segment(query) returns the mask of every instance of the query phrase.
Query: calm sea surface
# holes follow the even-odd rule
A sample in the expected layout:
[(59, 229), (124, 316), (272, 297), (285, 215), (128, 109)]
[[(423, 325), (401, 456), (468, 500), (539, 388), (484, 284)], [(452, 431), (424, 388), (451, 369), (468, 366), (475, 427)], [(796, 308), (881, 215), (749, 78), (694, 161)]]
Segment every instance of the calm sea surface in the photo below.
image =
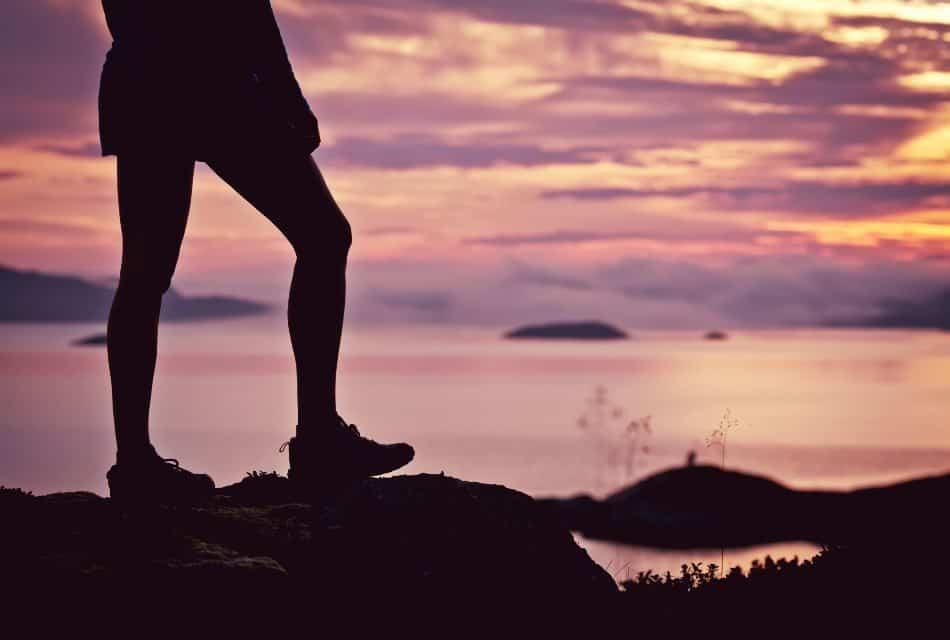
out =
[[(691, 449), (701, 461), (718, 461), (722, 451), (704, 444), (728, 408), (739, 424), (729, 432), (725, 463), (730, 467), (766, 474), (795, 487), (850, 487), (950, 469), (950, 333), (840, 330), (739, 331), (726, 342), (707, 342), (694, 332), (638, 332), (632, 341), (600, 343), (509, 341), (498, 338), (502, 330), (435, 327), (379, 328), (347, 327), (340, 380), (341, 410), (347, 419), (378, 440), (406, 439), (416, 446), (418, 456), (406, 472), (444, 472), (464, 479), (504, 484), (537, 496), (604, 493), (655, 470), (682, 463)], [(210, 472), (220, 485), (236, 481), (251, 469), (286, 471), (287, 460), (277, 449), (292, 433), (295, 421), (293, 361), (281, 316), (163, 325), (152, 414), (153, 438), (161, 454), (180, 458), (185, 466)], [(1, 325), (0, 340), (0, 484), (42, 492), (81, 488), (105, 494), (104, 474), (114, 454), (105, 348), (68, 346), (72, 339), (103, 330), (98, 325)], [(619, 579), (645, 569), (675, 569), (684, 561), (719, 562), (719, 551), (661, 553), (578, 540)], [(809, 545), (784, 545), (727, 553), (727, 564), (742, 564), (766, 554), (812, 555)], [(650, 415), (653, 435), (626, 436), (629, 421)], [(599, 386), (605, 399), (600, 406), (589, 404)], [(636, 446), (638, 452), (630, 464), (624, 455)], [(577, 425), (586, 413), (588, 428)]]

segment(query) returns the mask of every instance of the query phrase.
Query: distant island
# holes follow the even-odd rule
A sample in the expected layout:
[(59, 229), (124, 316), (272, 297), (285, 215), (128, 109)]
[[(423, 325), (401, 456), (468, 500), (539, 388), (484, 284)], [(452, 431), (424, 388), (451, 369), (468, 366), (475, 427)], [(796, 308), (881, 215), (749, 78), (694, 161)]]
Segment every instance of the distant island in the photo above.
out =
[(605, 323), (597, 321), (585, 321), (581, 322), (555, 323), (536, 325), (528, 325), (516, 328), (504, 334), (505, 339), (566, 339), (589, 340), (610, 340), (625, 339), (629, 337), (624, 331)]
[(704, 333), (704, 339), (711, 341), (723, 341), (728, 339), (728, 335), (726, 332), (719, 330), (712, 330)]
[[(93, 283), (74, 276), (19, 270), (0, 266), (0, 323), (27, 322), (45, 323), (50, 322), (106, 322), (114, 291), (113, 287)], [(265, 312), (269, 306), (258, 302), (238, 298), (221, 296), (185, 296), (170, 288), (163, 298), (162, 320), (181, 321), (253, 315)]]
[(75, 339), (71, 343), (72, 346), (103, 346), (107, 345), (107, 334), (103, 333), (95, 333), (82, 338)]
[(937, 294), (924, 300), (914, 302), (900, 301), (885, 301), (880, 315), (849, 324), (870, 327), (893, 328), (929, 328), (950, 331), (950, 287)]

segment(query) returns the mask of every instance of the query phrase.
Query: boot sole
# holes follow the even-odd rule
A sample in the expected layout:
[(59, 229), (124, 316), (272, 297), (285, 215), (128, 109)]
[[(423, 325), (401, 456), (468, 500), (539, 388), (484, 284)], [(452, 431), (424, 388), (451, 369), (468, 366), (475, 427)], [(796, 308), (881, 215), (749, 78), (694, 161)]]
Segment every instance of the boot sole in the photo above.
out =
[(321, 473), (305, 473), (295, 472), (293, 468), (288, 470), (288, 478), (295, 486), (300, 487), (311, 493), (335, 495), (365, 480), (401, 469), (411, 462), (413, 458), (411, 457), (398, 465), (359, 473), (353, 473), (348, 470), (335, 473), (329, 473), (325, 471)]

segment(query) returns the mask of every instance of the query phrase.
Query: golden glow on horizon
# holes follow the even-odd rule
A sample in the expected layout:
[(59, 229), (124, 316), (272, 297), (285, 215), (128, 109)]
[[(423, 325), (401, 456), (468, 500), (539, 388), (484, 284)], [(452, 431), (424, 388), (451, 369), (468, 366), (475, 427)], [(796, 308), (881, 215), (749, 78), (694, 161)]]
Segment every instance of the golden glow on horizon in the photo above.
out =
[(910, 107), (898, 107), (878, 105), (843, 105), (836, 108), (835, 111), (844, 115), (855, 115), (886, 118), (898, 118), (921, 119), (928, 118), (931, 114), (927, 111), (922, 109)]
[[(931, 130), (905, 143), (898, 151), (899, 157), (915, 160), (932, 160), (937, 161), (950, 160), (950, 124), (940, 128)], [(948, 175), (948, 170), (944, 167), (942, 172), (944, 176)]]
[[(938, 222), (915, 221), (908, 219), (895, 219), (891, 220), (859, 221), (772, 222), (767, 225), (770, 229), (780, 231), (794, 231), (812, 234), (819, 243), (873, 247), (887, 241), (896, 241), (910, 246), (927, 241), (937, 241), (945, 250), (950, 251), (950, 225)], [(950, 212), (942, 212), (937, 215), (950, 215)]]
[(906, 2), (898, 0), (864, 0), (859, 2), (835, 0), (701, 0), (700, 4), (725, 9), (744, 11), (754, 16), (780, 23), (792, 16), (799, 16), (810, 19), (816, 23), (826, 21), (827, 17), (832, 15), (890, 17), (911, 21), (950, 24), (950, 4), (938, 2)]
[[(945, 161), (950, 160), (950, 104), (933, 117), (929, 127), (903, 143), (895, 152), (897, 159), (913, 161)], [(950, 177), (950, 166), (944, 164), (935, 166), (936, 172), (945, 178)]]
[(881, 27), (873, 26), (868, 27), (840, 27), (826, 30), (822, 34), (825, 39), (835, 42), (852, 45), (874, 45), (879, 44), (888, 38), (889, 34), (887, 30)]
[(950, 90), (950, 72), (936, 71), (929, 71), (902, 77), (900, 80), (901, 84), (910, 88), (925, 91), (946, 91)]
[[(787, 56), (743, 51), (733, 44), (690, 37), (649, 34), (642, 38), (655, 49), (662, 69), (671, 76), (681, 80), (711, 83), (721, 82), (742, 85), (761, 80), (776, 82), (798, 73), (818, 68), (824, 64), (824, 60), (817, 57)], [(627, 71), (636, 71), (633, 67)]]

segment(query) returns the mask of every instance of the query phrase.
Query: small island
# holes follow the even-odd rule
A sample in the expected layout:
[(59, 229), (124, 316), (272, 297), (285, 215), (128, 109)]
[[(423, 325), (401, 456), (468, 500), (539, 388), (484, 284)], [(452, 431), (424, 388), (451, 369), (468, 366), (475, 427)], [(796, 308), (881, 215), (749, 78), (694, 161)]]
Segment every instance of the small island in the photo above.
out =
[(75, 339), (70, 344), (73, 346), (87, 347), (85, 346), (103, 346), (107, 344), (107, 335), (104, 333), (95, 333), (82, 338)]
[(621, 330), (608, 324), (598, 321), (583, 321), (581, 322), (555, 323), (536, 325), (526, 325), (507, 332), (504, 337), (510, 339), (558, 339), (581, 340), (609, 340), (628, 339), (628, 334)]
[(725, 331), (717, 330), (711, 330), (704, 334), (704, 339), (711, 341), (723, 341), (728, 339), (728, 335)]

